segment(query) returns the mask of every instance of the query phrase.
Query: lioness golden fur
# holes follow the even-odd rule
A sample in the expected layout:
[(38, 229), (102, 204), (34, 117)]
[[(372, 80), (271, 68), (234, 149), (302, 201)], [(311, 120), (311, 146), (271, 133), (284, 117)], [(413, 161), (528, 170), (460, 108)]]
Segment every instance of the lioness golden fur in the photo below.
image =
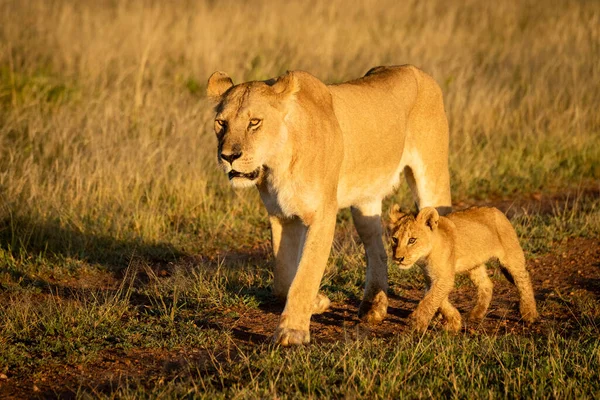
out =
[(434, 315), (439, 309), (446, 321), (446, 329), (456, 331), (462, 327), (460, 312), (448, 301), (448, 295), (453, 288), (456, 273), (468, 273), (470, 278), (477, 288), (477, 299), (476, 304), (469, 314), (469, 319), (478, 320), (483, 318), (489, 306), (492, 296), (493, 284), (488, 276), (485, 263), (491, 259), (497, 259), (517, 287), (520, 298), (520, 312), (524, 321), (533, 322), (538, 315), (530, 278), (525, 265), (525, 257), (514, 228), (502, 212), (495, 208), (472, 208), (440, 217), (434, 208), (425, 207), (415, 217), (401, 213), (397, 204), (389, 215), (393, 231), (392, 238), (393, 260), (403, 269), (407, 269), (416, 264), (422, 268), (427, 280), (428, 291), (411, 316), (417, 330), (425, 331)]
[(283, 345), (308, 343), (311, 314), (326, 311), (330, 300), (318, 291), (332, 245), (337, 209), (351, 206), (354, 223), (365, 248), (367, 261), (365, 291), (358, 313), (363, 319), (373, 322), (381, 321), (387, 313), (387, 255), (382, 239), (381, 200), (391, 192), (404, 171), (418, 207), (433, 206), (447, 213), (451, 208), (448, 166), (448, 126), (440, 88), (430, 76), (412, 66), (375, 67), (362, 78), (335, 85), (326, 85), (307, 72), (295, 71), (267, 81), (236, 84), (224, 72), (215, 72), (208, 80), (207, 95), (216, 102), (215, 130), (218, 141), (218, 161), (234, 187), (256, 186), (269, 215), (275, 259), (274, 294), (287, 300), (273, 340)]

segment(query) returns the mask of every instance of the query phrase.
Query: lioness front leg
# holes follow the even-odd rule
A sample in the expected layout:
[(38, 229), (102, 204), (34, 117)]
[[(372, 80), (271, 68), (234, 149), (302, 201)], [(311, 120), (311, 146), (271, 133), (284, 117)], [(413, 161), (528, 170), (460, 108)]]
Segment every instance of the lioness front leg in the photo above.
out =
[(319, 287), (326, 265), (332, 243), (335, 226), (336, 209), (332, 208), (320, 215), (316, 215), (312, 224), (307, 228), (301, 258), (295, 275), (289, 287), (286, 304), (274, 336), (274, 342), (285, 346), (289, 345), (309, 343), (310, 339), (309, 329), (310, 321), (318, 294)]
[[(281, 218), (277, 216), (270, 216), (273, 250), (275, 257), (275, 262), (273, 292), (275, 296), (282, 300), (286, 300), (291, 283), (295, 276), (306, 236), (307, 228), (298, 217), (285, 218)], [(321, 293), (318, 293), (314, 301), (313, 310), (313, 314), (318, 314), (327, 310), (330, 304), (328, 297)]]
[(380, 200), (359, 206), (351, 207), (352, 214), (355, 226), (365, 249), (367, 263), (366, 272), (366, 281), (363, 299), (359, 308), (359, 317), (364, 320), (371, 323), (381, 322), (387, 314), (388, 299), (387, 294), (388, 285), (387, 256), (382, 237), (383, 232), (380, 215), (381, 215), (381, 201)]
[(298, 217), (285, 218), (281, 218), (277, 216), (269, 216), (272, 236), (272, 245), (275, 258), (275, 263), (273, 289), (273, 294), (284, 301), (287, 297), (288, 291), (291, 284), (296, 273), (300, 256), (306, 233), (306, 227)]

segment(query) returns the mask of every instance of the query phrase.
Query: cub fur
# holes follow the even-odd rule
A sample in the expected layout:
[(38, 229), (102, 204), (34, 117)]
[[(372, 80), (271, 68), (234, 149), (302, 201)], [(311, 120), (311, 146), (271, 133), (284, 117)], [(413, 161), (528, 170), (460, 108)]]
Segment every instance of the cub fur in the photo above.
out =
[(460, 312), (448, 301), (448, 296), (454, 286), (455, 273), (467, 273), (477, 288), (477, 299), (476, 304), (467, 317), (471, 320), (479, 320), (483, 318), (491, 301), (493, 285), (487, 273), (485, 263), (493, 258), (498, 260), (504, 272), (509, 274), (518, 290), (520, 298), (520, 312), (524, 321), (533, 322), (538, 316), (531, 281), (525, 265), (525, 258), (514, 228), (502, 212), (495, 208), (481, 207), (440, 216), (434, 208), (427, 207), (422, 209), (416, 217), (401, 213), (395, 204), (390, 214), (392, 229), (392, 243), (393, 259), (400, 268), (407, 269), (416, 264), (420, 266), (425, 274), (428, 288), (425, 296), (411, 315), (417, 330), (425, 331), (438, 309), (446, 320), (446, 330), (459, 331), (462, 327)]
[(275, 259), (274, 294), (287, 301), (273, 339), (283, 345), (309, 342), (310, 315), (326, 310), (330, 301), (318, 291), (333, 240), (337, 209), (351, 206), (354, 223), (365, 248), (367, 261), (365, 290), (358, 314), (367, 321), (378, 322), (385, 318), (387, 307), (387, 255), (382, 239), (381, 201), (399, 183), (400, 175), (403, 171), (419, 207), (433, 206), (446, 213), (451, 207), (448, 165), (448, 126), (440, 88), (430, 76), (412, 66), (375, 67), (362, 78), (335, 85), (327, 85), (306, 72), (292, 71), (276, 79), (235, 85), (227, 74), (216, 71), (208, 80), (207, 95), (216, 102), (214, 127), (218, 141), (217, 154), (218, 162), (234, 187), (256, 187), (269, 214)]

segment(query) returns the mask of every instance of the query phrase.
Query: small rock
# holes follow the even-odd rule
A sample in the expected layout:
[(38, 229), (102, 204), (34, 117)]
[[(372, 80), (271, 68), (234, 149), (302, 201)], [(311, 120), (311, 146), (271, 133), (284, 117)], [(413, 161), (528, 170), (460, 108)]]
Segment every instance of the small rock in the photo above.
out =
[(36, 392), (40, 392), (40, 390), (38, 386), (34, 384), (33, 387), (33, 391)]
[(6, 374), (2, 373), (0, 373), (0, 380), (7, 380), (8, 378), (8, 376)]

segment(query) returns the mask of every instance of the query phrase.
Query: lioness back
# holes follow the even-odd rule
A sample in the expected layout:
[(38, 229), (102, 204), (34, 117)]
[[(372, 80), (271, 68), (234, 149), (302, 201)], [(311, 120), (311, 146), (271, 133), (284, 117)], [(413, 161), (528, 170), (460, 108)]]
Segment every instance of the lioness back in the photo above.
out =
[[(328, 87), (332, 95), (333, 107), (341, 129), (344, 134), (344, 158), (341, 168), (338, 189), (338, 200), (342, 207), (361, 202), (366, 193), (377, 199), (385, 196), (398, 184), (401, 172), (408, 166), (413, 168), (413, 163), (426, 163), (443, 172), (447, 162), (448, 130), (441, 90), (433, 78), (413, 66), (406, 66), (378, 67), (374, 68), (361, 78)], [(421, 181), (432, 183), (428, 191), (436, 191), (435, 177), (428, 176)], [(447, 185), (444, 180), (436, 186), (444, 189)], [(450, 198), (444, 200), (450, 204)]]

